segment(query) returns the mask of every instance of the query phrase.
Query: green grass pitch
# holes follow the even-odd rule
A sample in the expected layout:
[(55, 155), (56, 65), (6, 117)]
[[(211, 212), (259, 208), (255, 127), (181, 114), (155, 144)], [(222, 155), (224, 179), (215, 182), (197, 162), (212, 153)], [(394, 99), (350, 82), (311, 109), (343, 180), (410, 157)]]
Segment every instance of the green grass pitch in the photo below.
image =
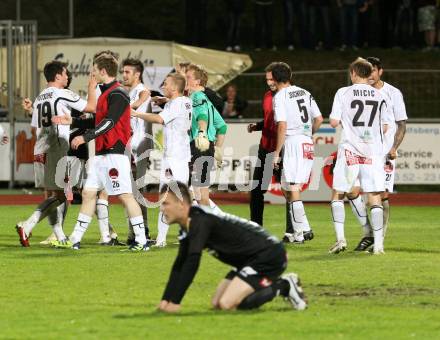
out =
[[(218, 312), (210, 309), (210, 299), (218, 283), (228, 271), (228, 267), (204, 253), (198, 274), (184, 299), (181, 312), (177, 315), (166, 315), (155, 312), (177, 250), (176, 240), (177, 226), (171, 227), (168, 241), (171, 245), (164, 249), (154, 249), (147, 253), (122, 253), (119, 247), (101, 247), (96, 244), (99, 238), (96, 220), (91, 224), (80, 251), (51, 249), (37, 244), (51, 232), (46, 221), (37, 227), (31, 240), (31, 248), (21, 248), (14, 227), (16, 221), (26, 218), (33, 210), (32, 206), (0, 206), (1, 219), (0, 228), (0, 338), (14, 339), (25, 338), (43, 338), (108, 339), (112, 338), (193, 339), (294, 339), (403, 339), (407, 338), (432, 339), (440, 337), (440, 213), (439, 207), (392, 207), (392, 216), (385, 246), (384, 257), (352, 252), (360, 237), (360, 229), (346, 205), (346, 234), (350, 251), (337, 255), (331, 255), (326, 252), (334, 240), (329, 205), (306, 205), (306, 213), (315, 232), (315, 239), (303, 246), (288, 246), (289, 262), (288, 270), (299, 273), (309, 301), (309, 308), (303, 312), (293, 311), (287, 303), (278, 298), (257, 311), (247, 312)], [(266, 228), (274, 235), (282, 236), (284, 225), (284, 206), (267, 206), (265, 213)], [(113, 205), (110, 210), (110, 218), (124, 240), (126, 235), (125, 216), (120, 205)], [(248, 207), (243, 205), (221, 207), (226, 211), (248, 218)], [(70, 233), (78, 212), (78, 205), (69, 210), (65, 229)], [(157, 208), (149, 211), (151, 224), (156, 226)]]

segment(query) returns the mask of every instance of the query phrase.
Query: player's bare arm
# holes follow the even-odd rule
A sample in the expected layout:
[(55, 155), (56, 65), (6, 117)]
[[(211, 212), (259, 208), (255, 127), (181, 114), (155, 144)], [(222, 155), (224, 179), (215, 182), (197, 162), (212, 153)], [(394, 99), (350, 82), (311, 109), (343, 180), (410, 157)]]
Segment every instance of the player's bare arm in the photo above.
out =
[(150, 98), (151, 94), (150, 90), (146, 89), (142, 91), (141, 91), (139, 95), (139, 99), (132, 103), (131, 106), (134, 110), (138, 109), (142, 104)]
[(404, 138), (406, 131), (406, 120), (401, 120), (403, 121), (398, 121), (396, 122), (397, 126), (397, 130), (394, 137), (394, 141), (393, 145), (388, 154), (389, 159), (395, 159), (397, 156), (397, 150)]
[(287, 128), (287, 122), (283, 121), (281, 121), (277, 123), (277, 141), (275, 153), (274, 152), (273, 165), (274, 169), (278, 169), (279, 165), (280, 157), (281, 150), (284, 145), (285, 141), (285, 136)]
[(139, 118), (145, 121), (152, 123), (160, 124), (164, 124), (164, 121), (162, 117), (158, 114), (148, 113), (144, 113), (138, 112), (133, 109), (131, 111), (131, 116), (134, 117)]
[(340, 123), (340, 120), (336, 119), (330, 119), (330, 123), (331, 127), (336, 128), (337, 128)]
[(96, 92), (97, 82), (92, 72), (90, 72), (89, 77), (88, 87), (88, 91), (87, 104), (84, 110), (84, 112), (95, 112), (96, 110), (96, 105), (97, 101)]
[(317, 117), (313, 119), (312, 130), (312, 134), (316, 133), (319, 129), (323, 121), (323, 117), (322, 116), (318, 116), (320, 117)]
[(33, 103), (29, 98), (24, 98), (22, 102), (22, 108), (27, 112), (25, 113), (31, 114), (33, 109), (32, 107)]

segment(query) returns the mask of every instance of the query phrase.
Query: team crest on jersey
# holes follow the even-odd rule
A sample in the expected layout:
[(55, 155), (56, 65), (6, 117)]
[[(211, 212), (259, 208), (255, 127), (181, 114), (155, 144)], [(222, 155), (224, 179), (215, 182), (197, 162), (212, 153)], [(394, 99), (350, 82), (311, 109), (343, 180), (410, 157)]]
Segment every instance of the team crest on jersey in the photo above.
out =
[(168, 179), (172, 179), (173, 177), (172, 170), (169, 168), (168, 167), (165, 171), (165, 177)]
[(117, 179), (119, 175), (119, 173), (117, 169), (115, 168), (111, 168), (109, 171), (109, 177), (112, 179)]

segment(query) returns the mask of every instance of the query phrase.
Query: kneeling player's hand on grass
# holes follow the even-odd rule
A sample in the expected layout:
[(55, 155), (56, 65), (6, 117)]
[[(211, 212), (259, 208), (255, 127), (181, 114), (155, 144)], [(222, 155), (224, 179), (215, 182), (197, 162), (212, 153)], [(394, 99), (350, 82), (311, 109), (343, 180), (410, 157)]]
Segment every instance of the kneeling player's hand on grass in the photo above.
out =
[(51, 119), (54, 124), (61, 125), (71, 125), (72, 123), (72, 117), (69, 115), (62, 115), (60, 116), (55, 116)]
[(198, 150), (202, 152), (207, 151), (209, 148), (209, 141), (204, 131), (199, 131), (198, 135), (195, 139), (195, 145)]
[(159, 310), (164, 312), (171, 313), (175, 313), (180, 311), (180, 304), (175, 304), (171, 302), (167, 302), (162, 308), (160, 307), (159, 306)]
[(215, 146), (215, 150), (214, 157), (216, 161), (218, 169), (219, 167), (220, 169), (222, 165), (223, 155), (223, 151), (221, 147)]
[(79, 146), (85, 143), (84, 137), (82, 136), (76, 136), (71, 142), (71, 148), (75, 150), (78, 149)]

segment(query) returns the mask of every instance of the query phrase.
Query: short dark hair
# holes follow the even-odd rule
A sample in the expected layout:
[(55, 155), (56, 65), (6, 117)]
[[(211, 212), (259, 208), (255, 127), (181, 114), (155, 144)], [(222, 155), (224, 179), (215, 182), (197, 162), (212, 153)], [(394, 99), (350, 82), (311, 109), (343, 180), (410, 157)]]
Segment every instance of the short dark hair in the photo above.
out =
[(135, 72), (139, 72), (140, 74), (140, 81), (143, 82), (142, 75), (144, 70), (144, 66), (142, 62), (138, 59), (132, 58), (127, 58), (122, 61), (122, 67), (126, 66), (130, 66), (134, 68), (135, 70)]
[(66, 87), (67, 90), (70, 86), (72, 81), (73, 76), (71, 71), (70, 73), (70, 71), (66, 69), (66, 71), (68, 79)]
[(181, 94), (184, 92), (186, 85), (186, 78), (182, 75), (181, 74), (176, 72), (177, 73), (171, 73), (167, 75), (167, 78), (171, 78), (173, 82), (176, 86), (179, 93)]
[(160, 195), (162, 195), (166, 193), (171, 194), (172, 194), (178, 199), (182, 200), (188, 204), (191, 205), (192, 201), (191, 195), (189, 189), (187, 185), (181, 182), (177, 181), (170, 181), (169, 183), (164, 185), (160, 190)]
[(271, 72), (274, 80), (279, 83), (284, 83), (291, 82), (292, 74), (292, 73), (291, 69), (289, 65), (283, 62), (273, 62), (265, 68), (265, 72)]
[(93, 64), (97, 58), (103, 55), (109, 55), (116, 59), (118, 62), (119, 56), (119, 54), (110, 50), (105, 50), (95, 53), (95, 55), (93, 57)]
[(93, 63), (97, 66), (98, 70), (100, 70), (105, 69), (109, 77), (116, 77), (118, 69), (118, 63), (116, 59), (112, 56), (107, 54), (102, 54), (102, 55), (95, 59)]
[(371, 75), (372, 71), (372, 64), (365, 59), (360, 57), (357, 58), (357, 59), (350, 64), (349, 68), (350, 72), (353, 72), (360, 77), (364, 79), (369, 77)]
[(366, 60), (371, 63), (373, 67), (375, 67), (379, 70), (383, 68), (382, 65), (382, 64), (381, 60), (377, 57), (367, 57)]
[(67, 69), (67, 63), (64, 63), (60, 61), (57, 61), (53, 60), (45, 64), (43, 73), (47, 82), (51, 82), (55, 81), (56, 75), (60, 75), (62, 74), (64, 69), (68, 70)]

